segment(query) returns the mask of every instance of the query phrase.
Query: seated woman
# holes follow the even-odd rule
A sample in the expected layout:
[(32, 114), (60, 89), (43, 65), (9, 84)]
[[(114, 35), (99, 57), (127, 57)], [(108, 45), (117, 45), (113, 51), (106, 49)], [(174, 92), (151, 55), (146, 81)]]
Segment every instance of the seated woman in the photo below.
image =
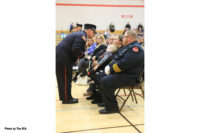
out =
[(86, 55), (87, 57), (93, 53), (97, 45), (95, 37), (92, 39), (88, 39), (86, 45), (86, 50), (87, 48), (86, 52)]
[(91, 55), (90, 61), (91, 60), (97, 60), (99, 57), (100, 56), (105, 52), (107, 47), (104, 36), (101, 34), (100, 34), (96, 36), (96, 39), (97, 45), (94, 51)]

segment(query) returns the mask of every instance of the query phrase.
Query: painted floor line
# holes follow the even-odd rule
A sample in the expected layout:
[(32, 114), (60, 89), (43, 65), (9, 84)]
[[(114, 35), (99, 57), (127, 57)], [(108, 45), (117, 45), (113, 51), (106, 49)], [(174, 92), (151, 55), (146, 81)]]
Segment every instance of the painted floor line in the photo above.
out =
[[(85, 100), (87, 98), (76, 98), (79, 100)], [(142, 97), (142, 94), (139, 94), (137, 93), (135, 94)], [(126, 95), (119, 95), (123, 97), (126, 96), (128, 95)], [(59, 101), (61, 100), (57, 100), (55, 101)]]
[(144, 126), (144, 124), (136, 124), (133, 126)]
[[(76, 108), (66, 109), (56, 110), (56, 112), (70, 111), (75, 110), (83, 110), (94, 109), (98, 109), (96, 108), (101, 109), (100, 107), (88, 107), (86, 108)], [(124, 108), (127, 108), (130, 107), (128, 108), (133, 107), (144, 107), (144, 105), (130, 105), (132, 106), (128, 105), (130, 106), (124, 106)]]

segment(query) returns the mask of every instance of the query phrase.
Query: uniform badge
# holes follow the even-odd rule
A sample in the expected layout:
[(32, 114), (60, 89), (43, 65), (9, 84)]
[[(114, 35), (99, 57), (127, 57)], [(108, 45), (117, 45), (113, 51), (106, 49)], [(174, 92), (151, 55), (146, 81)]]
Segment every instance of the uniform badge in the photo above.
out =
[(82, 38), (85, 42), (86, 41), (86, 37), (84, 36), (82, 36)]
[(138, 52), (139, 51), (138, 47), (133, 47), (133, 52)]

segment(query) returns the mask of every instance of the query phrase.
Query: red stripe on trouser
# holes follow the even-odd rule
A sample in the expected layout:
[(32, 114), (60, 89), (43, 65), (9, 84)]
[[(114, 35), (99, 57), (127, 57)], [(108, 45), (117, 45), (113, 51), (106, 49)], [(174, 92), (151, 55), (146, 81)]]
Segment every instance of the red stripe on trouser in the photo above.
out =
[(66, 66), (65, 68), (65, 100), (67, 100), (67, 79), (66, 70)]

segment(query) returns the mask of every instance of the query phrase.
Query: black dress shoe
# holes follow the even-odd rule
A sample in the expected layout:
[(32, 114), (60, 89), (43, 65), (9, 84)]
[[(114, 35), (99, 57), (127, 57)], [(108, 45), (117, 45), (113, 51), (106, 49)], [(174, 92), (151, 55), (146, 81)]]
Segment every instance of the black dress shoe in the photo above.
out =
[(95, 94), (90, 95), (92, 96), (86, 98), (87, 100), (91, 100), (95, 98)]
[(94, 100), (90, 102), (93, 104), (103, 103), (102, 102), (102, 100), (100, 99), (94, 99)]
[(78, 99), (72, 98), (74, 99), (70, 99), (68, 100), (62, 101), (62, 104), (71, 104), (78, 103)]
[(97, 105), (100, 107), (105, 107), (105, 103), (98, 103)]
[(114, 110), (109, 110), (103, 109), (98, 111), (100, 112), (98, 113), (103, 114), (108, 114), (115, 113), (119, 113), (119, 110), (118, 109)]

